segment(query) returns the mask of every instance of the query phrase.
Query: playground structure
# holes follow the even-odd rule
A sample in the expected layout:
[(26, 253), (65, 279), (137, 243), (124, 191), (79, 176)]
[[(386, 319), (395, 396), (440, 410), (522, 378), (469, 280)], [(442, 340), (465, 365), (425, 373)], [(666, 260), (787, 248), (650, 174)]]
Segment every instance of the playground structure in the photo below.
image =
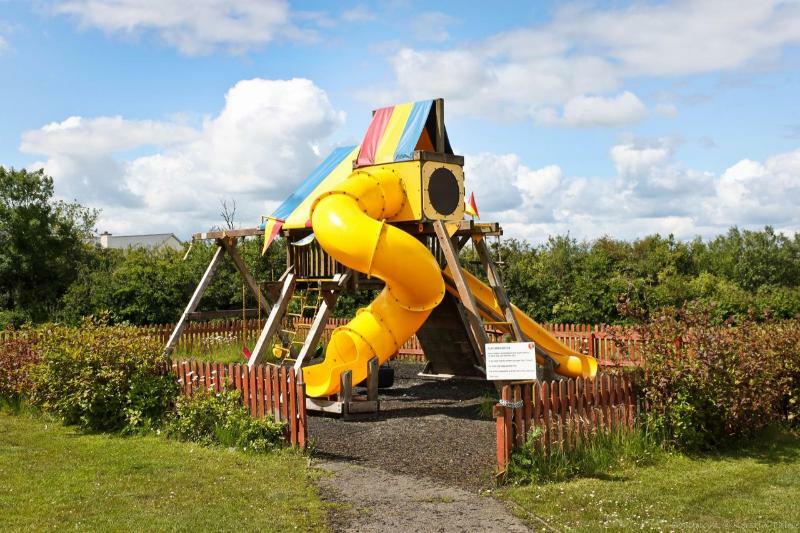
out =
[[(490, 342), (488, 328), (512, 340), (534, 342), (543, 377), (595, 377), (597, 360), (569, 348), (517, 308), (509, 300), (486, 241), (489, 237), (502, 235), (500, 224), (465, 219), (463, 157), (453, 154), (444, 123), (443, 100), (430, 100), (377, 109), (360, 146), (336, 148), (258, 228), (194, 234), (193, 239), (214, 239), (219, 246), (166, 346), (169, 354), (189, 320), (215, 317), (214, 313), (196, 313), (196, 308), (224, 253), (228, 253), (268, 319), (247, 361), (251, 369), (270, 354), (293, 366), (305, 383), (309, 408), (342, 413), (377, 410), (378, 367), (392, 357), (409, 337), (416, 333), (428, 360), (426, 374), (485, 378), (485, 345)], [(273, 301), (269, 302), (235, 250), (239, 238), (263, 235), (265, 251), (279, 234), (288, 240), (287, 266)], [(342, 290), (381, 289), (379, 295), (347, 324), (335, 329), (321, 360), (314, 360), (322, 333)], [(460, 267), (459, 251), (472, 241), (489, 281), (487, 285)], [(353, 385), (367, 381), (367, 400), (353, 401)], [(311, 309), (313, 318), (310, 325), (298, 322)]]

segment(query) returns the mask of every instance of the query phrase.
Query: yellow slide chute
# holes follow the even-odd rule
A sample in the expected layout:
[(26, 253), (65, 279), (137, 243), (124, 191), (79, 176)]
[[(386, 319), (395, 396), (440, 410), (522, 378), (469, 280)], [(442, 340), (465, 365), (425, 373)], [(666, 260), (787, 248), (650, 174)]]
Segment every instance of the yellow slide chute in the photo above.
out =
[[(544, 363), (543, 358), (538, 354), (539, 349), (550, 356), (558, 365), (555, 370), (558, 374), (572, 378), (582, 377), (589, 378), (594, 377), (597, 371), (597, 359), (571, 349), (557, 339), (553, 335), (516, 307), (512, 305), (513, 311), (524, 335), (536, 344), (539, 363)], [(474, 296), (480, 312), (483, 317), (491, 321), (504, 321), (502, 310), (496, 300), (493, 290), (470, 273), (462, 269), (465, 278)], [(458, 299), (459, 295), (448, 267), (443, 273), (448, 281), (447, 290)]]
[(353, 383), (358, 383), (367, 377), (368, 360), (376, 356), (381, 364), (395, 354), (405, 341), (419, 329), (444, 296), (445, 287), (440, 268), (427, 247), (408, 233), (385, 223), (399, 214), (406, 201), (405, 191), (397, 174), (385, 168), (356, 170), (340, 185), (318, 197), (311, 207), (311, 222), (318, 243), (332, 257), (347, 267), (383, 280), (385, 287), (376, 299), (368, 306), (359, 310), (353, 320), (335, 330), (327, 347), (324, 362), (303, 368), (307, 394), (312, 397), (326, 396), (339, 391), (341, 372), (351, 369)]

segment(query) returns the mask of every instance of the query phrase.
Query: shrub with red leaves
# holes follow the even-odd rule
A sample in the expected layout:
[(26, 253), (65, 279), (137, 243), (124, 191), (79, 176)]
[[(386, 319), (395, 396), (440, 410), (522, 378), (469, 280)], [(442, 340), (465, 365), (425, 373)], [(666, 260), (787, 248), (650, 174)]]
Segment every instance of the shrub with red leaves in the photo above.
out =
[(16, 335), (0, 341), (0, 396), (9, 399), (18, 398), (27, 394), (30, 386), (30, 367), (40, 361), (40, 353), (36, 334), (30, 331), (22, 331)]
[(748, 317), (737, 322), (729, 321), (721, 325), (714, 320), (713, 309), (707, 306), (691, 305), (677, 309), (667, 310), (638, 328), (643, 340), (642, 351), (645, 366), (638, 370), (638, 381), (647, 409), (649, 425), (669, 443), (679, 448), (700, 450), (717, 448), (731, 440), (754, 435), (765, 427), (775, 423), (797, 424), (800, 413), (800, 320), (772, 320), (768, 317)]

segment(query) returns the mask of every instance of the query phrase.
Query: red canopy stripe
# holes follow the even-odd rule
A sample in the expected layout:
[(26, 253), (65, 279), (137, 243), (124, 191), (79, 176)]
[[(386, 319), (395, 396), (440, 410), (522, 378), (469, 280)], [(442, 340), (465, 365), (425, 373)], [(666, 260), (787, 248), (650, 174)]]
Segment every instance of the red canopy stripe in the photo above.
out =
[(362, 143), (357, 162), (357, 166), (372, 165), (374, 161), (378, 145), (391, 116), (394, 107), (387, 107), (376, 110)]

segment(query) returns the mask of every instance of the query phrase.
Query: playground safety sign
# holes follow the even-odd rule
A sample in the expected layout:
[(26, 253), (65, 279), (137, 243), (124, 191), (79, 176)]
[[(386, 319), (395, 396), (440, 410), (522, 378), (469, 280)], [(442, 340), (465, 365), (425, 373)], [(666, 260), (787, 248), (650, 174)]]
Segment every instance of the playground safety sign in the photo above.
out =
[(486, 379), (492, 381), (532, 380), (537, 378), (537, 372), (535, 352), (535, 342), (515, 342), (513, 343), (490, 343), (485, 345), (486, 363)]

